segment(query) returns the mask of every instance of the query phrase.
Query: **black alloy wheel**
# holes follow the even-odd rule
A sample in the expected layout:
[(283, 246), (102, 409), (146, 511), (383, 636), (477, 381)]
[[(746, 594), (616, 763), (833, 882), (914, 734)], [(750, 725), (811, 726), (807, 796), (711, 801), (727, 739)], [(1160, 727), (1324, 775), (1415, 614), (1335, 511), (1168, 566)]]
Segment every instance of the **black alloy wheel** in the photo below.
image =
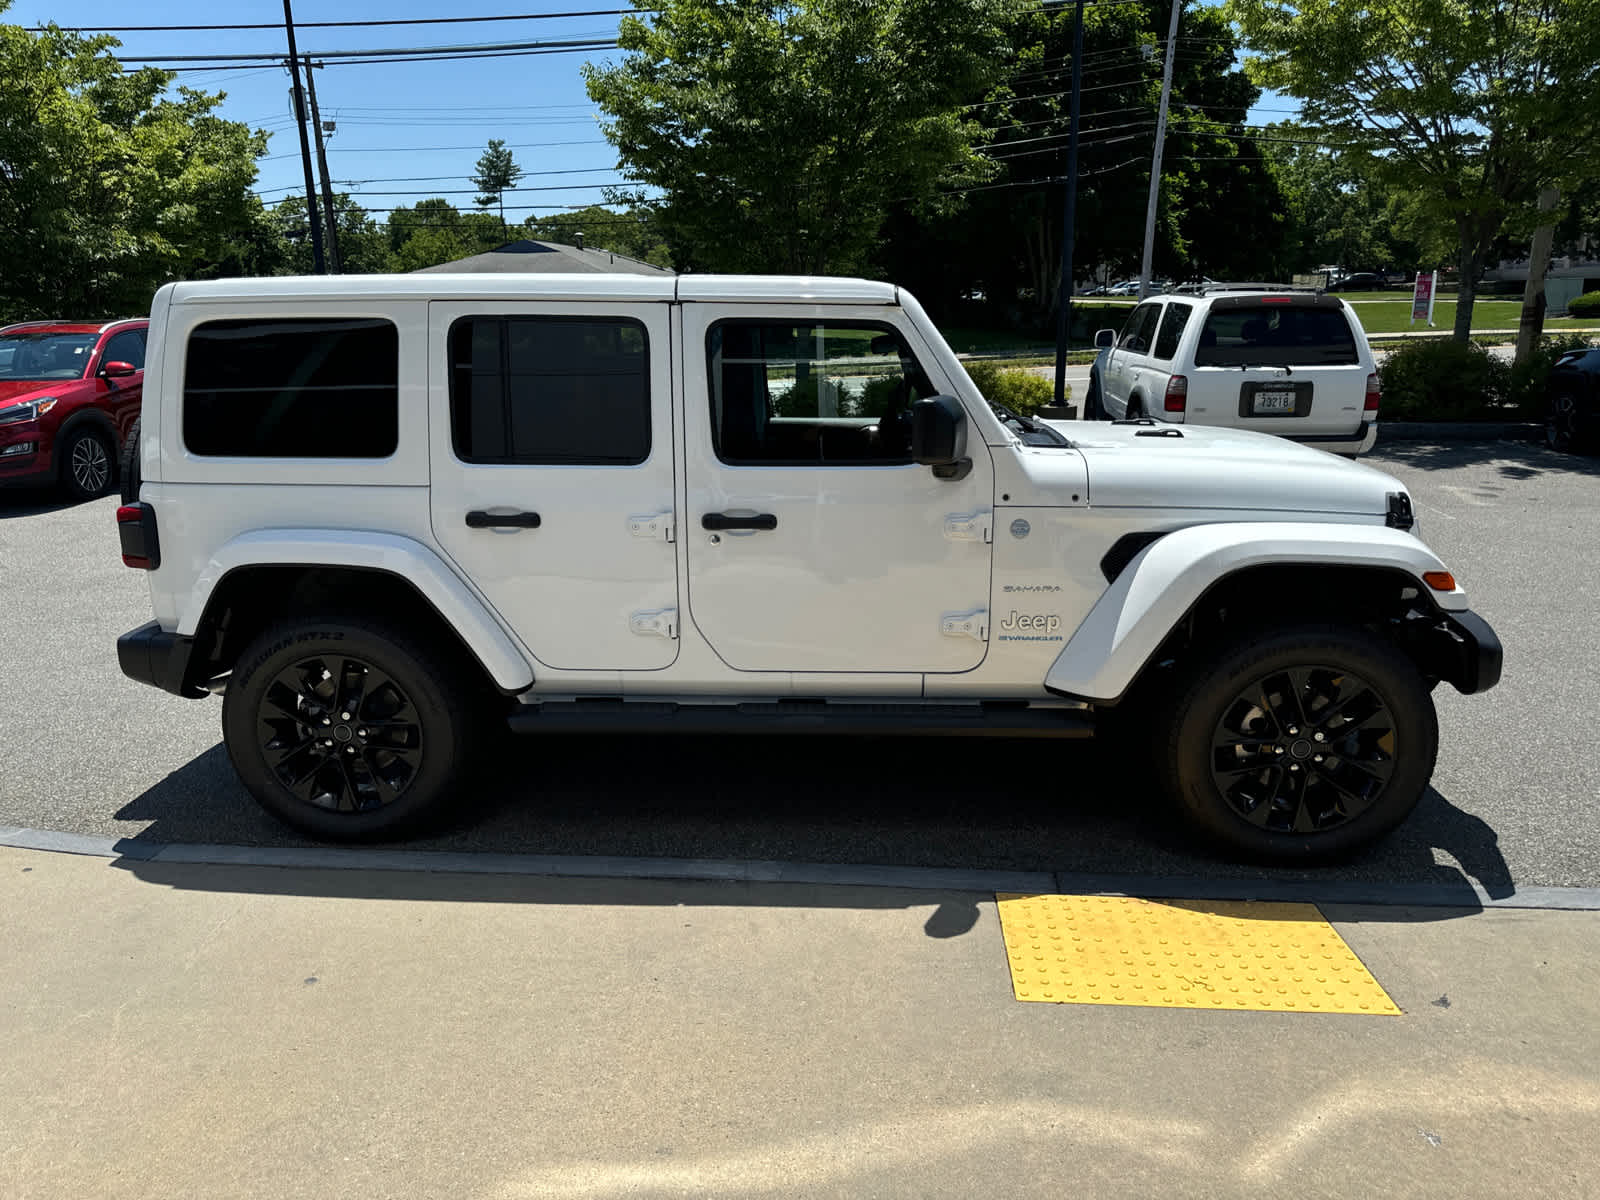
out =
[(1300, 863), (1337, 858), (1371, 844), (1405, 819), (1425, 793), (1437, 759), (1438, 727), (1429, 681), (1403, 651), (1377, 631), (1349, 624), (1309, 623), (1243, 628), (1207, 649), (1198, 647), (1162, 684), (1156, 726), (1158, 749), (1153, 758), (1163, 789), (1195, 830), (1230, 855), (1282, 863)]
[(1213, 783), (1234, 812), (1251, 824), (1271, 832), (1309, 834), (1341, 827), (1377, 803), (1392, 778), (1399, 746), (1395, 720), (1383, 698), (1362, 678), (1333, 667), (1310, 666), (1278, 671), (1247, 685), (1226, 708), (1213, 733), (1210, 770)]
[(293, 621), (264, 630), (238, 657), (224, 693), (222, 724), (228, 754), (244, 785), (269, 813), (296, 830), (317, 838), (344, 841), (389, 840), (437, 823), (445, 813), (459, 813), (472, 793), (465, 778), (490, 719), (484, 683), (469, 664), (422, 630), (356, 616)]
[(415, 778), (423, 756), (423, 734), (418, 713), (406, 693), (392, 677), (359, 658), (331, 656), (303, 659), (279, 671), (268, 686), (259, 709), (257, 735), (262, 756), (280, 783), (302, 802), (334, 812), (364, 812), (394, 803)]

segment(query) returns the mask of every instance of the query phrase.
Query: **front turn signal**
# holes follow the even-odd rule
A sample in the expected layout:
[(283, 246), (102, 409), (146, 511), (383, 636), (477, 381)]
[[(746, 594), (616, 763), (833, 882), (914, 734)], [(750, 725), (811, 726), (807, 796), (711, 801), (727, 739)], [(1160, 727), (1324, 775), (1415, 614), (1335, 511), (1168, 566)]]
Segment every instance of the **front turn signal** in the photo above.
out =
[(1456, 590), (1457, 584), (1452, 574), (1447, 571), (1431, 571), (1423, 573), (1422, 578), (1427, 585), (1434, 590), (1442, 592), (1452, 592)]

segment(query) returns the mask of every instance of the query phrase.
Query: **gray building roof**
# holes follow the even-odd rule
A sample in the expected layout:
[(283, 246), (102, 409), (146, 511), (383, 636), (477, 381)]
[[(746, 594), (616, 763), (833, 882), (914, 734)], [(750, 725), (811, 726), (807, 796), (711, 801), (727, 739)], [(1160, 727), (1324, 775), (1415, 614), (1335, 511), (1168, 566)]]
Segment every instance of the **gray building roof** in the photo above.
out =
[(534, 240), (519, 240), (478, 255), (421, 269), (421, 272), (460, 273), (623, 273), (665, 276), (673, 276), (675, 272), (609, 251)]

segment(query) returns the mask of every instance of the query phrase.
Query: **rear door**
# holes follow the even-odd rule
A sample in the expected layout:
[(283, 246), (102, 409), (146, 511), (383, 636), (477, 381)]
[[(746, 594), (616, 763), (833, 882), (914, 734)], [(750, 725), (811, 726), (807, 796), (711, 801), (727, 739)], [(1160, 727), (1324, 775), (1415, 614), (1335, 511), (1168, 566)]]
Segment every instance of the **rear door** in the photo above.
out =
[(559, 669), (645, 670), (666, 668), (676, 659), (678, 595), (673, 520), (672, 382), (667, 303), (496, 302), (434, 302), (429, 305), (429, 424), (432, 526), (437, 541), (543, 664)]
[(1188, 418), (1199, 423), (1230, 425), (1289, 437), (1354, 435), (1362, 424), (1368, 374), (1373, 370), (1364, 335), (1343, 302), (1332, 296), (1283, 295), (1216, 298), (1211, 304), (1195, 342), (1194, 369), (1189, 379)]

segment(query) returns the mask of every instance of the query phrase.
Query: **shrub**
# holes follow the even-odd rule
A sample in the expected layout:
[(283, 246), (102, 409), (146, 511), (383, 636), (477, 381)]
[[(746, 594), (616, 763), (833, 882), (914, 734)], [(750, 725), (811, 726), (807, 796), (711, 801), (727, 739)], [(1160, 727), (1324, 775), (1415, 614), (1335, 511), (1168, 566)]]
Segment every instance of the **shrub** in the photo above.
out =
[(1480, 345), (1449, 340), (1412, 340), (1389, 355), (1381, 369), (1383, 395), (1382, 415), (1388, 419), (1415, 420), (1467, 420), (1506, 415), (1496, 411), (1504, 402), (1509, 384), (1509, 366)]
[(1510, 368), (1506, 401), (1515, 407), (1517, 415), (1523, 420), (1541, 420), (1545, 417), (1546, 387), (1551, 367), (1560, 356), (1572, 350), (1588, 348), (1592, 342), (1585, 335), (1570, 334), (1544, 337), (1529, 359)]
[(963, 365), (985, 399), (1027, 416), (1053, 401), (1054, 389), (1053, 381), (1047, 377), (1019, 369), (1003, 369), (990, 361), (972, 361)]
[(1568, 301), (1567, 311), (1570, 316), (1587, 318), (1600, 316), (1600, 291), (1584, 293)]

